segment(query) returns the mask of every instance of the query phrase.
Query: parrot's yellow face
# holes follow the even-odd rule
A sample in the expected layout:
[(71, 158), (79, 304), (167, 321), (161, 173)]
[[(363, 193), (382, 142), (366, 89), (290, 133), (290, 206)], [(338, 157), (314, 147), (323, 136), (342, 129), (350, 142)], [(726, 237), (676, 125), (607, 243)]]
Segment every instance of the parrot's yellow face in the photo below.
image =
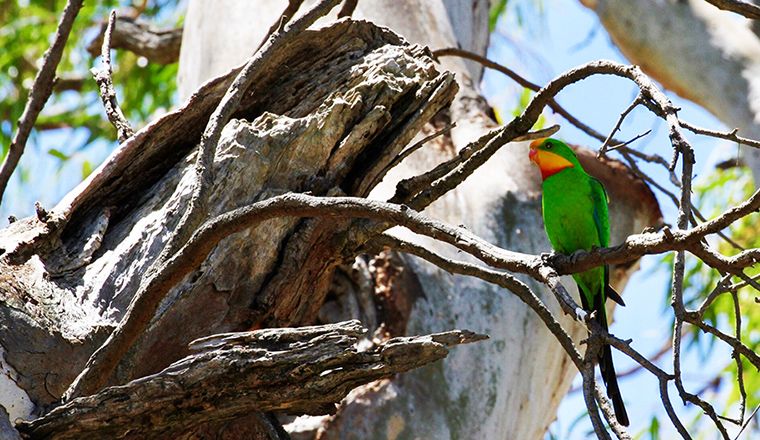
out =
[(574, 167), (573, 163), (562, 155), (565, 151), (558, 153), (553, 150), (560, 149), (560, 144), (557, 144), (552, 140), (548, 138), (541, 138), (530, 143), (529, 159), (539, 167), (543, 180), (567, 168)]

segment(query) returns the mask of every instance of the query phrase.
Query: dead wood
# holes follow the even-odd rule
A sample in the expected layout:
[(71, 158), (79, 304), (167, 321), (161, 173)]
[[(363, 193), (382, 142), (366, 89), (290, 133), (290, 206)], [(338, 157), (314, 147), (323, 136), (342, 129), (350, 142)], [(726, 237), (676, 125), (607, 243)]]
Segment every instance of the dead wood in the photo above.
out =
[[(177, 62), (179, 57), (183, 29), (158, 29), (143, 21), (121, 16), (117, 18), (112, 39), (111, 47), (115, 49), (126, 49), (153, 62), (161, 64), (169, 64)], [(100, 55), (100, 50), (106, 30), (107, 23), (103, 23), (99, 33), (88, 45), (87, 50), (94, 57)]]
[[(0, 299), (2, 319), (10, 324), (0, 328), (7, 363), (21, 367), (19, 382), (37, 404), (54, 403), (119, 319), (163, 247), (166, 234), (173, 230), (190, 193), (189, 174), (202, 129), (238, 70), (234, 71), (205, 83), (185, 104), (129, 137), (92, 175), (49, 212), (45, 219), (25, 218), (0, 231)], [(390, 162), (432, 116), (449, 103), (457, 89), (451, 73), (439, 73), (425, 48), (409, 45), (390, 31), (368, 23), (343, 21), (320, 30), (304, 32), (259, 70), (238, 111), (223, 132), (213, 165), (213, 185), (208, 217), (287, 191), (365, 196)], [(118, 367), (109, 383), (121, 383), (157, 372), (187, 354), (187, 342), (205, 335), (282, 324), (295, 325), (315, 320), (334, 268), (341, 260), (335, 257), (345, 223), (331, 219), (302, 220), (274, 219), (223, 240), (206, 261), (168, 294), (146, 332)], [(36, 368), (28, 369), (30, 355)]]
[(450, 346), (482, 340), (488, 336), (458, 330), (422, 336), (393, 338), (368, 348), (359, 348), (357, 344), (366, 331), (358, 320), (310, 327), (268, 329), (249, 332), (220, 334), (193, 341), (189, 346), (194, 353), (174, 363), (159, 373), (138, 379), (121, 386), (110, 387), (93, 396), (78, 398), (55, 409), (43, 417), (20, 425), (23, 435), (33, 439), (116, 438), (153, 438), (183, 431), (210, 421), (218, 422), (233, 419), (257, 411), (277, 411), (293, 414), (330, 414), (350, 390), (360, 385), (428, 364), (446, 356)]

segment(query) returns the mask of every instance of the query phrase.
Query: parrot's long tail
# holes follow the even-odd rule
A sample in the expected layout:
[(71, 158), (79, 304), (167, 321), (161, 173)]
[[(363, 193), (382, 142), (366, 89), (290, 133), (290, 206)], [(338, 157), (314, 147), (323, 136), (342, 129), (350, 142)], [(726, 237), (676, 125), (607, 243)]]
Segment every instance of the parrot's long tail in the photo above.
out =
[[(611, 347), (605, 343), (598, 357), (598, 362), (602, 378), (607, 390), (607, 396), (611, 399), (617, 421), (624, 426), (629, 426), (629, 420), (618, 384), (615, 370), (613, 362)], [(592, 296), (593, 300), (593, 309), (596, 314), (596, 321), (606, 330), (608, 330), (605, 305), (605, 296), (603, 292), (598, 292), (598, 294)], [(586, 294), (581, 293), (581, 301), (584, 309), (589, 310), (589, 301)], [(583, 292), (582, 285), (578, 284), (579, 291)]]
[[(617, 421), (624, 426), (629, 426), (629, 420), (618, 385), (615, 371), (613, 363), (611, 347), (605, 343), (602, 349), (599, 360), (599, 364), (601, 375), (607, 390), (607, 396), (611, 399)], [(604, 327), (607, 327), (605, 322)]]

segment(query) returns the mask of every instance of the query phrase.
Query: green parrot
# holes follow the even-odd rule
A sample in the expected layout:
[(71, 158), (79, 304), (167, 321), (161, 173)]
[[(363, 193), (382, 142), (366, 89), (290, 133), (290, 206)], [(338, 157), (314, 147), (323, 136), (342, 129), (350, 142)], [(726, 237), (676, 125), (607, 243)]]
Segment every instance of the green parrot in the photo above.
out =
[[(608, 211), (608, 198), (602, 183), (585, 172), (572, 149), (557, 139), (545, 138), (534, 141), (530, 144), (529, 159), (539, 167), (542, 178), (542, 207), (545, 229), (551, 245), (556, 252), (569, 255), (579, 250), (589, 251), (596, 248), (609, 246), (610, 230)], [(605, 302), (607, 297), (624, 306), (622, 299), (609, 284), (609, 269), (607, 265), (572, 275), (579, 289), (582, 306), (586, 311), (596, 312), (595, 318), (603, 328), (607, 329)], [(618, 422), (625, 426), (630, 425), (618, 385), (610, 346), (605, 344), (600, 354), (598, 361), (602, 377), (607, 389), (607, 395), (611, 399)]]

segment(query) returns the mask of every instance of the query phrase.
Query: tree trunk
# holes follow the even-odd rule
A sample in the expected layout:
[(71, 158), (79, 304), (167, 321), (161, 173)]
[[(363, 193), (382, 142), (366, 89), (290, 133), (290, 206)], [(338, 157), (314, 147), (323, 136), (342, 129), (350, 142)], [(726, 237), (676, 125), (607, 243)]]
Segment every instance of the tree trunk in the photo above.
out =
[[(192, 191), (194, 148), (208, 119), (237, 72), (233, 71), (198, 90), (181, 108), (154, 122), (121, 145), (103, 165), (50, 211), (16, 222), (0, 232), (0, 246), (3, 256), (0, 283), (0, 331), (5, 365), (11, 372), (16, 395), (3, 392), (1, 404), (12, 410), (10, 418), (28, 417), (57, 401), (120, 318), (174, 229)], [(452, 74), (438, 72), (422, 47), (408, 45), (394, 34), (370, 24), (341, 22), (319, 32), (304, 32), (273, 57), (258, 73), (235, 118), (228, 123), (216, 150), (212, 199), (204, 216), (209, 217), (287, 191), (364, 196), (392, 160), (428, 120), (450, 102), (456, 90)], [(224, 239), (195, 271), (170, 291), (149, 326), (116, 369), (108, 383), (118, 384), (156, 372), (188, 354), (188, 342), (210, 334), (272, 326), (304, 324), (315, 319), (348, 239), (344, 231), (350, 221), (328, 217), (310, 220), (282, 216)]]
[[(386, 322), (387, 328), (412, 334), (462, 326), (490, 334), (491, 341), (460, 349), (444, 362), (395, 379), (367, 386), (351, 394), (334, 417), (323, 421), (320, 438), (542, 438), (576, 372), (558, 344), (538, 318), (512, 294), (482, 281), (449, 274), (417, 258), (380, 255), (370, 261), (381, 306), (401, 311), (393, 316), (402, 323)], [(528, 166), (526, 145), (508, 145), (459, 187), (425, 210), (429, 215), (453, 224), (462, 224), (476, 234), (500, 246), (526, 252), (545, 252), (549, 249), (540, 220), (540, 187), (537, 173)], [(232, 0), (221, 6), (193, 0), (189, 7), (180, 62), (180, 92), (187, 94), (213, 73), (223, 71), (246, 57), (287, 5), (284, 1), (259, 2), (256, 9)], [(414, 43), (424, 44), (431, 48), (458, 47), (484, 54), (487, 46), (488, 1), (360, 1), (353, 17), (389, 27)], [(449, 111), (436, 119), (437, 129), (454, 120), (457, 124), (450, 135), (433, 141), (393, 170), (370, 197), (389, 199), (398, 180), (429, 170), (493, 127), (485, 101), (479, 96), (480, 66), (447, 56), (441, 65), (456, 74), (461, 88)], [(659, 213), (652, 194), (621, 167), (598, 163), (590, 154), (583, 160), (606, 182), (612, 196), (613, 243), (653, 223)], [(568, 318), (561, 321), (578, 340), (586, 332)], [(632, 268), (622, 268), (615, 272), (615, 283), (620, 290)], [(458, 258), (456, 250), (424, 241), (447, 257)], [(545, 291), (544, 298), (554, 312), (561, 315), (555, 300)], [(408, 239), (420, 241), (417, 237), (398, 231)], [(543, 292), (541, 287), (527, 280), (533, 288)], [(302, 429), (296, 422), (289, 429)]]

